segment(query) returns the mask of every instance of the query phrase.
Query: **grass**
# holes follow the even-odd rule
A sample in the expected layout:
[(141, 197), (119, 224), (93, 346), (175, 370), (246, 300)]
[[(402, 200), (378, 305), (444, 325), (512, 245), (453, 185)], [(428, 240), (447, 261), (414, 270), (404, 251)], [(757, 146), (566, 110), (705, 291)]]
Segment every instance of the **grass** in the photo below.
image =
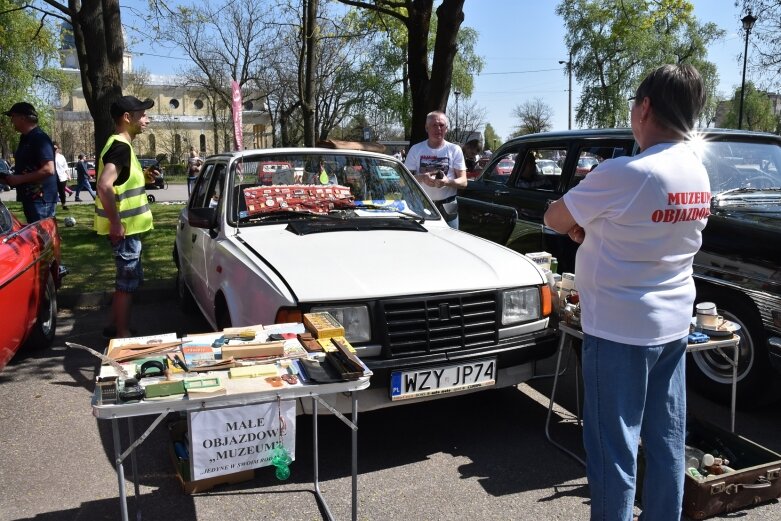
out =
[[(102, 236), (98, 236), (93, 229), (94, 208), (92, 204), (68, 205), (69, 210), (64, 210), (58, 204), (56, 216), (61, 237), (61, 263), (69, 269), (69, 274), (64, 278), (61, 291), (84, 293), (106, 291), (113, 291), (115, 275), (115, 268), (108, 240)], [(184, 204), (155, 204), (151, 205), (154, 219), (154, 229), (147, 233), (142, 240), (143, 244), (142, 261), (144, 272), (144, 278), (147, 283), (160, 280), (172, 280), (177, 273), (172, 257), (178, 216)], [(7, 207), (24, 222), (21, 204), (16, 202), (5, 202)], [(67, 215), (76, 218), (76, 226), (66, 227), (62, 222)]]

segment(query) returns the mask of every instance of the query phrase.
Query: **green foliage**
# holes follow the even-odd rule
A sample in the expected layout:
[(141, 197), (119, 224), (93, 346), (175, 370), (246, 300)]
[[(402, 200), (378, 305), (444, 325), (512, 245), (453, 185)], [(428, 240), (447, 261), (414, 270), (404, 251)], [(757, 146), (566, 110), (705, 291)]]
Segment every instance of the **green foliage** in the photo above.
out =
[[(57, 207), (57, 217), (61, 239), (61, 263), (70, 270), (69, 274), (65, 277), (60, 291), (90, 292), (113, 291), (115, 275), (115, 266), (107, 239), (96, 234), (93, 229), (94, 204), (72, 204), (67, 212)], [(172, 280), (176, 274), (176, 269), (172, 259), (178, 216), (183, 206), (182, 204), (151, 204), (154, 220), (154, 228), (144, 236), (142, 258), (145, 281)], [(17, 216), (23, 215), (20, 202), (5, 202), (6, 206)], [(66, 216), (73, 216), (77, 222), (75, 227), (67, 227), (61, 223)]]
[[(752, 82), (746, 82), (745, 89), (742, 129), (748, 130), (772, 132), (776, 132), (778, 122), (776, 117), (773, 112), (773, 107), (772, 102), (765, 92), (757, 91)], [(738, 124), (738, 120), (740, 109), (740, 88), (737, 88), (730, 103), (730, 107), (721, 125), (725, 128), (739, 128)]]
[[(47, 110), (48, 104), (42, 98), (48, 88), (56, 88), (62, 83), (64, 76), (56, 65), (58, 41), (50, 27), (36, 19), (23, 2), (12, 0), (0, 0), (0, 107), (6, 111), (14, 102), (27, 101), (35, 105), (41, 117), (41, 127), (52, 128), (48, 123), (52, 120), (52, 116)], [(0, 121), (0, 153), (7, 155), (16, 145), (18, 138), (8, 118), (2, 117)]]
[(486, 123), (484, 131), (484, 139), (485, 147), (495, 151), (498, 146), (503, 143), (502, 138), (498, 135), (493, 127), (490, 123)]
[[(693, 6), (685, 0), (565, 0), (558, 5), (557, 12), (564, 20), (567, 30), (566, 43), (572, 54), (573, 75), (583, 88), (576, 109), (576, 121), (582, 126), (602, 128), (628, 125), (629, 114), (626, 101), (643, 77), (651, 70), (665, 63), (691, 63), (699, 69), (708, 90), (709, 98), (713, 98), (718, 81), (715, 66), (706, 60), (708, 45), (723, 36), (724, 32), (712, 24), (699, 24), (693, 14)], [(713, 111), (715, 105), (711, 104), (708, 110)]]

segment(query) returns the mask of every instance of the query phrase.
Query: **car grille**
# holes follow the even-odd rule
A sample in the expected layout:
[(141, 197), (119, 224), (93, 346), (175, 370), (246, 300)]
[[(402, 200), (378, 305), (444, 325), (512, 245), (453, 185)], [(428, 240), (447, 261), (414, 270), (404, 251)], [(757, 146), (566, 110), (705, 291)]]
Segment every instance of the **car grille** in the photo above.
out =
[(498, 316), (497, 293), (492, 291), (386, 300), (380, 302), (380, 313), (385, 322), (384, 354), (388, 357), (418, 355), (481, 347), (497, 343), (497, 328)]

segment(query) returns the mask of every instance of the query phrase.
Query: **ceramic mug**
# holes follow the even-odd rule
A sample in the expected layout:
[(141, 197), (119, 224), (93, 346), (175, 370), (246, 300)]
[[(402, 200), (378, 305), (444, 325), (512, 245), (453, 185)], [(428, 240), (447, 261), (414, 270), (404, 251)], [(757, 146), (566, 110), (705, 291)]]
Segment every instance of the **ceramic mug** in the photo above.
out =
[(698, 315), (702, 314), (703, 315), (718, 315), (717, 311), (716, 304), (712, 302), (703, 302), (696, 304), (696, 314)]
[(698, 312), (697, 317), (697, 326), (701, 328), (705, 328), (714, 330), (720, 328), (724, 324), (724, 320), (723, 316), (714, 314), (706, 314)]

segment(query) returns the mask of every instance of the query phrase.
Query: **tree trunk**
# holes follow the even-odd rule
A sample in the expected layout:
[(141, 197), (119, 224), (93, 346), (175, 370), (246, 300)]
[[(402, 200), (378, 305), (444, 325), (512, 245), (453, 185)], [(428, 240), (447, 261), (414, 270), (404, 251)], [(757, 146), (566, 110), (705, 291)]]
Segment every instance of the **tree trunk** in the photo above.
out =
[(460, 26), (464, 19), (463, 6), (465, 0), (444, 0), (437, 10), (438, 23), (430, 78), (428, 72), (428, 38), (433, 0), (413, 0), (408, 9), (409, 14), (406, 24), (408, 31), (408, 61), (411, 97), (412, 113), (410, 143), (417, 143), (427, 138), (425, 127), (426, 114), (436, 110), (445, 111), (451, 86), (453, 61), (457, 50), (456, 42)]
[(303, 34), (302, 43), (302, 53), (299, 74), (299, 90), (304, 129), (304, 146), (311, 147), (315, 146), (315, 95), (314, 91), (317, 45), (317, 10), (319, 0), (304, 0), (304, 11), (302, 27)]
[(95, 125), (95, 153), (99, 154), (109, 136), (114, 133), (114, 124), (109, 111), (110, 105), (122, 96), (122, 74), (124, 45), (118, 0), (83, 0), (80, 10), (76, 11), (77, 0), (69, 0), (69, 12), (72, 22), (84, 96)]

